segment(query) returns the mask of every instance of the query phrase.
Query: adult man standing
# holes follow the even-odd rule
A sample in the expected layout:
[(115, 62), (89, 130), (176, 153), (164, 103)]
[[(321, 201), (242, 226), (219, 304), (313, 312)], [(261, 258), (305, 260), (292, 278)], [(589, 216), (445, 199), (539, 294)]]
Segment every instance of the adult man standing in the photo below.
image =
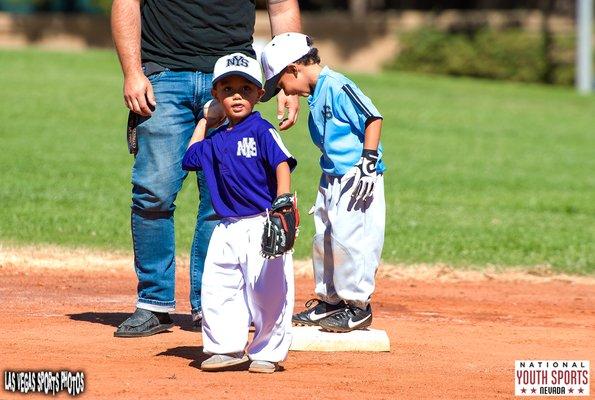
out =
[[(240, 52), (253, 56), (252, 41), (255, 19), (255, 0), (196, 0), (191, 2), (184, 0), (114, 0), (112, 7), (112, 33), (124, 76), (124, 100), (127, 107), (139, 116), (136, 129), (137, 151), (132, 172), (132, 202), (131, 223), (135, 268), (138, 279), (138, 299), (135, 312), (119, 326), (114, 335), (120, 337), (148, 336), (168, 329), (173, 325), (169, 313), (175, 309), (175, 271), (174, 202), (186, 176), (181, 167), (182, 158), (197, 121), (201, 117), (203, 104), (211, 98), (211, 77), (215, 61), (223, 55)], [(190, 257), (191, 304), (194, 324), (200, 327), (200, 290), (205, 256), (211, 234), (217, 221), (203, 176), (200, 171), (197, 175), (200, 197), (197, 222)], [(273, 35), (289, 31), (301, 31), (301, 26), (298, 0), (269, 0), (267, 5)], [(287, 118), (279, 124), (282, 131), (296, 123), (299, 104), (297, 97), (287, 97), (282, 94), (278, 98), (278, 113), (281, 117), (288, 108)]]

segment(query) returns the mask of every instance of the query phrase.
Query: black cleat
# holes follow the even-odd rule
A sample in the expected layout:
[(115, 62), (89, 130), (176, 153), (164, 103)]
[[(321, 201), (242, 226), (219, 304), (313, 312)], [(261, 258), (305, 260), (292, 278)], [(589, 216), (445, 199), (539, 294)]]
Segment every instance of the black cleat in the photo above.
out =
[(323, 320), (319, 324), (323, 330), (334, 332), (349, 332), (354, 330), (367, 328), (371, 325), (372, 319), (372, 312), (370, 304), (364, 309), (359, 308), (352, 305), (347, 305), (344, 309)]
[[(334, 305), (317, 299), (312, 299), (306, 302), (305, 306), (307, 309), (299, 313), (293, 315), (292, 319), (293, 325), (310, 326), (314, 326), (319, 325), (320, 321), (346, 308), (346, 303), (341, 300), (338, 304)], [(315, 306), (311, 306), (314, 302), (318, 302)]]

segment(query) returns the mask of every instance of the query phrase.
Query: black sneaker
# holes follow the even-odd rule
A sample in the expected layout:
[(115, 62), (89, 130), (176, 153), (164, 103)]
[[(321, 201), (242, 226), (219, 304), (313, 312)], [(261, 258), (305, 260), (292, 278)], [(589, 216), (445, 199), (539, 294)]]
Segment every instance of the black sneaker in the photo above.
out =
[(173, 322), (168, 313), (163, 313), (153, 312), (148, 310), (137, 308), (133, 314), (121, 324), (118, 327), (114, 335), (116, 337), (141, 337), (150, 336), (167, 330), (173, 327)]
[[(292, 316), (292, 324), (304, 326), (318, 326), (320, 321), (346, 308), (346, 303), (341, 300), (338, 304), (334, 305), (317, 299), (312, 299), (306, 302), (305, 306), (307, 309)], [(314, 302), (318, 302), (315, 306), (311, 306)]]
[(364, 309), (359, 308), (348, 304), (344, 309), (321, 321), (319, 325), (324, 330), (335, 332), (349, 332), (358, 329), (363, 329), (370, 326), (372, 321), (372, 312), (370, 304)]

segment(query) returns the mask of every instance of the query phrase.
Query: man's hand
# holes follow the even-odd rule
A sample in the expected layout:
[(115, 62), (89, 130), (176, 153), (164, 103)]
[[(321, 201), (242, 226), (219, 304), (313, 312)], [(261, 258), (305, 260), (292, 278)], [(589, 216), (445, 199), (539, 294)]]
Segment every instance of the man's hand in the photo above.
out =
[[(288, 129), (294, 125), (297, 121), (300, 106), (299, 99), (298, 95), (287, 96), (282, 89), (280, 90), (277, 96), (277, 117), (279, 121), (279, 130), (282, 131)], [(287, 117), (285, 113), (287, 109)]]
[[(285, 32), (301, 32), (301, 18), (298, 0), (267, 0), (267, 6), (271, 28), (271, 32), (273, 37)], [(277, 108), (277, 117), (279, 121), (279, 130), (281, 131), (291, 128), (297, 121), (299, 106), (299, 99), (297, 95), (292, 96), (288, 96), (281, 90), (277, 96), (278, 105)], [(287, 116), (284, 115), (287, 108)]]
[(124, 92), (124, 100), (127, 107), (135, 113), (146, 117), (151, 115), (156, 105), (156, 101), (151, 83), (145, 75), (140, 70), (138, 73), (125, 76), (123, 92)]

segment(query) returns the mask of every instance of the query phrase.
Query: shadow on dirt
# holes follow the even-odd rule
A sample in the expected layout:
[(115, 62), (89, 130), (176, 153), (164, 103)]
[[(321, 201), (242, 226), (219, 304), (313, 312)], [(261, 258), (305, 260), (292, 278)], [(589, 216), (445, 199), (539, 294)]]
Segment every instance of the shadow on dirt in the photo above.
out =
[[(172, 356), (192, 360), (189, 365), (190, 366), (195, 368), (200, 369), (200, 364), (211, 356), (203, 353), (203, 346), (180, 346), (178, 347), (171, 348), (163, 352), (157, 354), (157, 356)], [(250, 362), (249, 360), (244, 363), (229, 367), (228, 367), (221, 371), (244, 371), (248, 369)]]
[(177, 347), (171, 348), (157, 354), (157, 356), (172, 356), (187, 359), (196, 362), (200, 365), (200, 363), (210, 357), (210, 355), (204, 354), (202, 346), (179, 346)]
[[(67, 314), (67, 315), (71, 320), (89, 322), (116, 327), (118, 326), (131, 315), (131, 313), (115, 312), (83, 312), (85, 313)], [(187, 314), (181, 314), (178, 313), (174, 314), (170, 314), (175, 324), (185, 331), (193, 331), (191, 316)]]

